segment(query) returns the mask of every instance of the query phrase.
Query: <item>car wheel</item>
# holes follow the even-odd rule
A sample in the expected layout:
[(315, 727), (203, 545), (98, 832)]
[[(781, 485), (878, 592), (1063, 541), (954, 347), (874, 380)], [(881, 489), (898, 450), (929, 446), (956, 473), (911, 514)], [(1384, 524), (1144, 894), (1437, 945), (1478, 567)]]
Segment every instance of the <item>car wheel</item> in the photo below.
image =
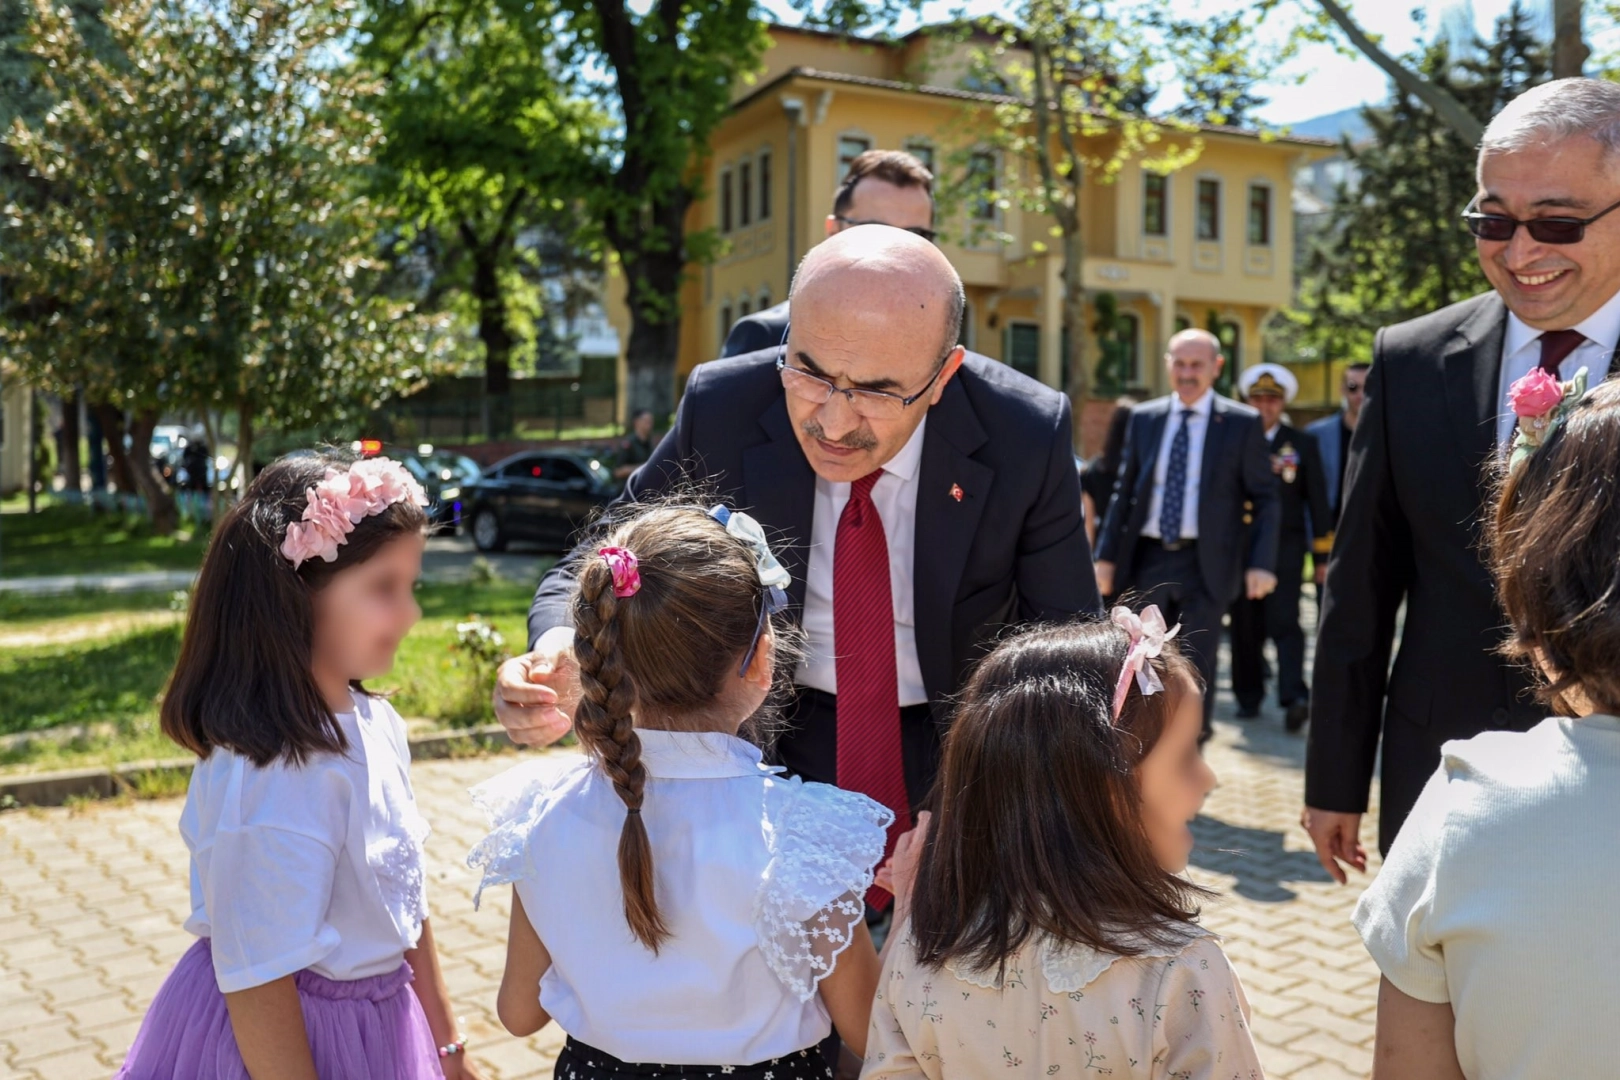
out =
[(487, 507), (481, 507), (474, 512), (471, 524), (471, 534), (476, 548), (481, 551), (490, 552), (504, 551), (508, 543), (500, 520), (494, 509)]

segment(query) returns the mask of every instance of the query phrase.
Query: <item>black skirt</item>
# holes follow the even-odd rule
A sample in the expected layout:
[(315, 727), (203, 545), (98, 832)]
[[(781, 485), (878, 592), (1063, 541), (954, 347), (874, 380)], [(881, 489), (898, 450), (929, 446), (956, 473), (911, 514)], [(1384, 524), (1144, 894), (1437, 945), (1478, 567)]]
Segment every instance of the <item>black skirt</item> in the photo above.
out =
[(781, 1058), (746, 1066), (666, 1065), (644, 1063), (627, 1063), (569, 1037), (555, 1064), (554, 1080), (659, 1080), (666, 1077), (694, 1078), (729, 1077), (735, 1080), (806, 1080), (833, 1080), (834, 1074), (817, 1047), (806, 1048)]

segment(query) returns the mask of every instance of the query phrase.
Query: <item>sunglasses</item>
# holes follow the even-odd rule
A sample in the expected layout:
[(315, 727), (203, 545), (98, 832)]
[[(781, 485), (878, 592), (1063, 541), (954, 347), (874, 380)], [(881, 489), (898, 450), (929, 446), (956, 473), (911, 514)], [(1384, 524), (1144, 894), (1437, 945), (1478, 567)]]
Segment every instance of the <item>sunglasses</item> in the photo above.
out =
[(1521, 224), (1526, 228), (1533, 240), (1543, 244), (1564, 245), (1577, 243), (1583, 240), (1585, 228), (1620, 207), (1620, 201), (1587, 218), (1546, 217), (1523, 220), (1504, 215), (1465, 210), (1462, 217), (1473, 236), (1478, 239), (1496, 242), (1508, 242)]
[[(886, 225), (889, 223), (873, 220), (853, 219), (834, 214), (834, 219), (846, 227), (879, 224)], [(938, 233), (931, 228), (915, 227), (910, 227), (903, 230), (914, 234), (932, 243), (936, 241)]]

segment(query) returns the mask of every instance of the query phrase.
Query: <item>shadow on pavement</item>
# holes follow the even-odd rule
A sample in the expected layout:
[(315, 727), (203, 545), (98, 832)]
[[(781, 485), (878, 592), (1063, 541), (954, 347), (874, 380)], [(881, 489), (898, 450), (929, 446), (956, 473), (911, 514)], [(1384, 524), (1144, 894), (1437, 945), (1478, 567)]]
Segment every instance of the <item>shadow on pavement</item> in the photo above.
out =
[(1199, 815), (1190, 826), (1196, 843), (1190, 861), (1198, 868), (1235, 877), (1232, 889), (1238, 896), (1258, 902), (1286, 902), (1296, 898), (1296, 892), (1286, 887), (1286, 883), (1326, 883), (1332, 880), (1311, 852), (1284, 850), (1282, 831), (1236, 826), (1205, 815)]

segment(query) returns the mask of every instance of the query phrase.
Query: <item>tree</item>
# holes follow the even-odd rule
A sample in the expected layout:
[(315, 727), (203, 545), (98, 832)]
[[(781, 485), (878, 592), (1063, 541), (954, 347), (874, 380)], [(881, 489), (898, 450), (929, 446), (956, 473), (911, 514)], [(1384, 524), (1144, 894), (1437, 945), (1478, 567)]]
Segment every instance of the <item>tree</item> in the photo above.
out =
[[(564, 201), (596, 180), (608, 122), (590, 101), (568, 94), (556, 77), (553, 39), (539, 30), (525, 34), (506, 21), (498, 7), (461, 8), (452, 20), (433, 7), (373, 11), (363, 55), (387, 82), (381, 109), (388, 137), (381, 155), (381, 190), (404, 214), (401, 242), (433, 251), (428, 303), (439, 303), (452, 290), (469, 298), (483, 354), (485, 436), (508, 437), (512, 428), (510, 377), (515, 353), (524, 345), (523, 309), (534, 301), (530, 279), (540, 272), (534, 250), (520, 250), (519, 237), (537, 221), (555, 219)], [(581, 236), (578, 247), (595, 246)]]
[[(1475, 194), (1475, 148), (1414, 94), (1398, 92), (1389, 105), (1362, 110), (1371, 134), (1363, 144), (1343, 144), (1356, 179), (1337, 191), (1328, 225), (1312, 245), (1304, 261), (1299, 299), (1279, 332), (1295, 356), (1366, 357), (1378, 327), (1408, 319), (1474, 295), (1488, 287), (1477, 262), (1472, 239), (1456, 217)], [(1448, 43), (1439, 41), (1403, 62), (1475, 114), (1488, 115), (1550, 74), (1547, 50), (1536, 40), (1528, 14), (1518, 5), (1498, 21), (1493, 42), (1477, 42), (1462, 60), (1455, 58)]]
[[(1424, 103), (1467, 143), (1476, 146), (1492, 113), (1473, 112), (1440, 82), (1409, 60), (1404, 61), (1393, 56), (1361, 28), (1347, 9), (1335, 0), (1315, 0), (1323, 12), (1340, 30), (1352, 46), (1370, 59), (1391, 78), (1398, 89)], [(1553, 78), (1580, 76), (1590, 52), (1583, 38), (1583, 0), (1552, 0), (1554, 31), (1551, 72)]]
[[(1258, 72), (1267, 68), (1246, 21), (1221, 18), (1210, 24), (1174, 21), (1151, 5), (1124, 5), (1098, 0), (1025, 0), (1008, 21), (988, 20), (977, 25), (991, 32), (994, 44), (973, 48), (973, 77), (982, 84), (996, 80), (1009, 91), (1005, 100), (967, 114), (963, 128), (968, 142), (955, 159), (968, 165), (957, 185), (958, 197), (985, 198), (984, 178), (974, 170), (987, 146), (1010, 158), (992, 195), (1052, 218), (1063, 261), (1063, 324), (1068, 344), (1067, 391), (1078, 402), (1089, 392), (1092, 379), (1086, 352), (1086, 312), (1083, 195), (1085, 184), (1112, 184), (1128, 163), (1166, 173), (1194, 161), (1203, 146), (1196, 123), (1186, 117), (1224, 116), (1258, 102), (1251, 89)], [(1182, 115), (1154, 116), (1146, 111), (1153, 74), (1170, 57), (1184, 82)], [(1044, 242), (1035, 243), (1037, 254), (1047, 250)]]
[(532, 56), (549, 58), (545, 69), (561, 88), (560, 97), (588, 103), (612, 125), (594, 148), (569, 122), (583, 114), (572, 110), (559, 115), (558, 151), (583, 159), (574, 186), (545, 193), (579, 203), (617, 255), (632, 323), (626, 350), (630, 409), (650, 408), (661, 417), (672, 412), (680, 314), (679, 294), (687, 263), (711, 260), (718, 247), (711, 229), (687, 234), (686, 213), (700, 192), (701, 165), (712, 132), (728, 112), (734, 86), (756, 69), (768, 39), (751, 0), (661, 0), (633, 8), (621, 0), (373, 0), (370, 28), (396, 55), (415, 46), (431, 26), (475, 26), (496, 16), (522, 38), (522, 49)]
[(37, 0), (31, 44), (52, 106), (36, 123), (14, 122), (10, 145), (46, 195), (31, 206), (9, 203), (2, 229), (14, 306), (31, 317), (6, 319), (0, 334), (36, 385), (61, 392), (83, 385), (118, 457), (128, 433), (130, 470), (160, 533), (174, 527), (174, 501), (152, 469), (146, 445), (163, 412), (236, 417), (239, 461), (250, 480), (254, 426), (330, 426), (420, 377), (431, 342), (430, 328), (404, 304), (380, 291), (374, 234), (384, 216), (361, 191), (362, 174), (379, 135), (369, 107), (375, 88), (331, 59), (345, 31), (342, 9), (299, 0), (226, 0), (209, 6), (159, 6), (151, 0), (109, 0), (103, 20), (117, 60), (95, 59), (68, 15)]

